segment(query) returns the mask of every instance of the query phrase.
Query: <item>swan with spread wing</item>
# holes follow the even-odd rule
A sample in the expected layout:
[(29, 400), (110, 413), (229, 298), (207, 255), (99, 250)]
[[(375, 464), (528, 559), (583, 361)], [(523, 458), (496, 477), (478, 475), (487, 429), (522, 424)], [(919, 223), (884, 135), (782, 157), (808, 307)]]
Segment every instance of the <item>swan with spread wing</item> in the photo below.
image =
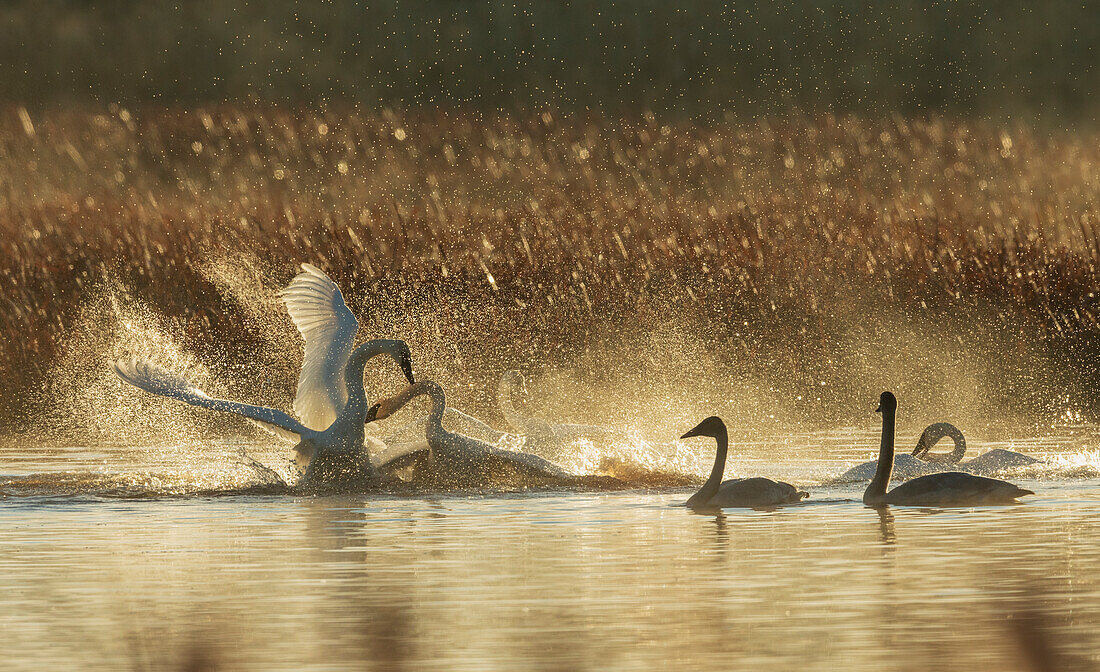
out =
[(283, 411), (211, 397), (185, 378), (145, 360), (135, 358), (112, 363), (112, 368), (121, 379), (147, 392), (176, 399), (195, 406), (240, 415), (297, 438), (298, 442), (294, 449), (297, 462), (305, 471), (302, 482), (321, 484), (373, 480), (375, 474), (366, 445), (365, 425), (368, 409), (364, 385), (364, 370), (367, 360), (384, 353), (393, 359), (410, 383), (414, 382), (410, 351), (404, 340), (375, 339), (353, 347), (358, 324), (334, 282), (320, 270), (308, 264), (302, 264), (302, 271), (280, 295), (303, 338), (305, 353), (294, 406), (298, 420)]

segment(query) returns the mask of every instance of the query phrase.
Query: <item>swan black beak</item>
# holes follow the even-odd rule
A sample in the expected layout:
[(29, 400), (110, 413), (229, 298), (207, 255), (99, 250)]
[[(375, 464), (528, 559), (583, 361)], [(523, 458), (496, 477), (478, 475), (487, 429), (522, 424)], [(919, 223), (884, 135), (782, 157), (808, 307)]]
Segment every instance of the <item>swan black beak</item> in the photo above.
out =
[(699, 436), (701, 435), (698, 430), (698, 428), (693, 428), (695, 429), (690, 430), (681, 436), (680, 438), (683, 439)]
[(416, 383), (413, 372), (411, 361), (407, 358), (403, 358), (400, 364), (402, 370), (410, 385)]
[(882, 411), (882, 409), (881, 404), (877, 406), (875, 410), (876, 413), (881, 413)]
[(365, 420), (365, 423), (369, 423), (375, 421), (380, 407), (380, 402), (376, 403), (368, 409)]

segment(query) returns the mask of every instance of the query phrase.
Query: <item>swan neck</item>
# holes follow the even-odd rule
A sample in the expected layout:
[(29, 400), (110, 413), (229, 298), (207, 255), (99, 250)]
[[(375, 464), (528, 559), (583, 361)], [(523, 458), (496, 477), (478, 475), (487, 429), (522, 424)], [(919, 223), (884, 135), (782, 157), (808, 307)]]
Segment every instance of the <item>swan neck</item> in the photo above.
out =
[(890, 479), (894, 463), (896, 413), (895, 409), (885, 409), (881, 412), (883, 416), (880, 452), (875, 476), (865, 492), (864, 500), (878, 498), (885, 495)]
[(376, 339), (360, 344), (352, 353), (345, 368), (345, 380), (347, 391), (349, 408), (365, 408), (366, 402), (366, 396), (364, 384), (364, 373), (367, 362), (374, 357), (381, 354), (393, 354), (395, 347), (399, 342), (387, 339)]
[(697, 493), (690, 498), (687, 503), (688, 506), (703, 505), (710, 501), (718, 493), (724, 472), (724, 468), (728, 451), (728, 434), (725, 427), (721, 427), (716, 432), (714, 437), (717, 443), (716, 455), (712, 470), (707, 480)]
[(414, 398), (423, 395), (429, 396), (432, 405), (425, 423), (428, 435), (442, 430), (442, 420), (446, 407), (445, 393), (439, 385), (431, 381), (424, 380), (409, 386), (402, 392), (386, 403), (389, 407), (386, 414), (387, 416), (397, 412)]

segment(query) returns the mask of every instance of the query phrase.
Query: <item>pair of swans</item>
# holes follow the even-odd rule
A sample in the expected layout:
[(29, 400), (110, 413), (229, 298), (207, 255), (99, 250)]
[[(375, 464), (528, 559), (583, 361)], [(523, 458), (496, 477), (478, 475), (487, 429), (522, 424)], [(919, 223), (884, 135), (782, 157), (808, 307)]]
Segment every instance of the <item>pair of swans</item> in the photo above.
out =
[[(929, 425), (922, 433), (912, 453), (897, 455), (893, 466), (893, 477), (906, 480), (938, 472), (947, 469), (977, 474), (992, 474), (1012, 468), (1038, 463), (1040, 460), (1018, 452), (1002, 449), (994, 449), (966, 462), (961, 461), (967, 450), (965, 437), (957, 427), (947, 421)], [(835, 483), (871, 480), (877, 471), (878, 461), (872, 460), (855, 466), (836, 478)], [(950, 453), (934, 454), (929, 452), (942, 438), (951, 438), (955, 447)]]
[(881, 394), (879, 406), (875, 411), (881, 413), (883, 418), (879, 460), (874, 478), (865, 491), (863, 500), (867, 505), (877, 506), (885, 504), (919, 506), (961, 506), (1012, 503), (1020, 497), (1034, 493), (1002, 480), (984, 477), (965, 472), (951, 471), (925, 475), (906, 482), (887, 492), (893, 466), (897, 402), (896, 397), (888, 391)]
[[(880, 454), (873, 479), (865, 491), (863, 500), (867, 505), (955, 506), (1012, 503), (1020, 497), (1034, 493), (1004, 481), (957, 471), (941, 472), (920, 476), (886, 492), (895, 463), (894, 447), (897, 401), (892, 393), (883, 391), (877, 411), (882, 413), (883, 421)], [(710, 436), (716, 439), (718, 448), (711, 474), (703, 486), (686, 503), (687, 507), (697, 508), (750, 507), (770, 507), (800, 502), (808, 494), (787, 483), (761, 478), (738, 479), (721, 482), (728, 449), (728, 437), (725, 425), (719, 417), (711, 416), (681, 437)], [(928, 429), (917, 446), (925, 452), (936, 442), (927, 443)]]
[[(568, 474), (551, 463), (536, 456), (502, 450), (466, 436), (444, 430), (441, 423), (445, 412), (482, 425), (479, 421), (446, 407), (443, 389), (431, 381), (415, 382), (409, 346), (402, 340), (374, 339), (352, 349), (358, 326), (337, 285), (314, 265), (302, 264), (302, 271), (280, 295), (304, 342), (305, 352), (294, 405), (299, 420), (280, 410), (211, 397), (185, 378), (138, 358), (113, 362), (111, 367), (122, 380), (146, 391), (207, 409), (241, 415), (278, 432), (292, 435), (297, 441), (294, 451), (299, 466), (305, 470), (301, 482), (306, 485), (335, 486), (368, 485), (429, 453), (434, 459), (436, 482), (446, 474), (458, 474), (453, 481), (460, 485), (484, 485), (504, 472), (547, 480), (568, 480)], [(403, 446), (390, 446), (365, 434), (364, 424), (391, 414), (420, 393), (432, 398), (432, 410), (426, 422), (426, 442)], [(390, 355), (411, 385), (403, 394), (372, 407), (367, 406), (363, 373), (368, 360), (380, 354)], [(377, 468), (371, 461), (371, 451), (380, 457)], [(373, 451), (366, 449), (370, 437)]]

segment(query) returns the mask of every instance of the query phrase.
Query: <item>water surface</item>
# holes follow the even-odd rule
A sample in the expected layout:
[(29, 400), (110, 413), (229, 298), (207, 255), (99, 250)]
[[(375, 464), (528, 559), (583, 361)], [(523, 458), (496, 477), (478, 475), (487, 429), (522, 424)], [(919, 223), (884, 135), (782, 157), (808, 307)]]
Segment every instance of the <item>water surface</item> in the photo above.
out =
[[(778, 476), (814, 487), (808, 504), (771, 511), (730, 510), (703, 515), (677, 507), (691, 489), (665, 488), (601, 492), (358, 494), (307, 498), (287, 491), (259, 495), (236, 442), (206, 446), (203, 461), (188, 447), (134, 448), (9, 445), (0, 455), (0, 653), (9, 669), (181, 669), (198, 661), (229, 669), (341, 670), (368, 669), (491, 670), (625, 670), (767, 666), (773, 669), (1028, 669), (1026, 652), (1048, 646), (1063, 667), (1095, 665), (1100, 659), (1100, 473), (1095, 470), (1095, 432), (1077, 429), (1046, 437), (975, 443), (982, 449), (1010, 446), (1047, 458), (1048, 464), (1012, 479), (1038, 493), (1021, 505), (945, 510), (863, 507), (860, 484), (817, 485), (874, 451), (874, 434), (847, 430), (734, 446), (731, 471)], [(700, 469), (710, 448), (700, 448)]]

